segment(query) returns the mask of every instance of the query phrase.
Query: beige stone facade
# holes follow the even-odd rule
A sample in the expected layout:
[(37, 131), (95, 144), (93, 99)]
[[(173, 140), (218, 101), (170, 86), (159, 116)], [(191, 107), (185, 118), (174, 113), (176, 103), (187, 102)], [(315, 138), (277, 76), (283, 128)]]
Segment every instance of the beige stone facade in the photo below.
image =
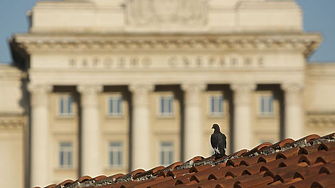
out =
[(67, 179), (76, 179), (82, 175), (91, 175), (123, 173), (136, 168), (148, 169), (158, 165), (165, 165), (180, 160), (184, 161), (196, 155), (208, 156), (212, 153), (209, 140), (212, 123), (219, 123), (228, 140), (228, 153), (243, 148), (250, 148), (262, 142), (274, 142), (287, 137), (298, 138), (304, 135), (314, 133), (324, 135), (335, 130), (335, 64), (308, 63), (307, 59), (322, 41), (319, 33), (305, 33), (302, 29), (302, 15), (300, 7), (293, 1), (237, 0), (228, 1), (216, 0), (171, 1), (161, 0), (96, 0), (78, 1), (39, 1), (30, 11), (31, 27), (29, 33), (14, 35), (10, 43), (15, 66), (0, 66), (0, 139), (0, 150), (9, 155), (1, 156), (0, 161), (10, 173), (4, 172), (0, 177), (10, 180), (6, 187), (42, 186)]

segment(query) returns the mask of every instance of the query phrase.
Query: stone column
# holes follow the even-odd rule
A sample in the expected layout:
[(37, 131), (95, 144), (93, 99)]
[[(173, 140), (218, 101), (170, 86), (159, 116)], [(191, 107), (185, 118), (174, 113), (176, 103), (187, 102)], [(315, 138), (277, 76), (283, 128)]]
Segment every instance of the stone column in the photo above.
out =
[(150, 108), (149, 103), (150, 105), (149, 96), (150, 92), (154, 89), (154, 86), (149, 84), (135, 84), (130, 86), (129, 88), (132, 93), (132, 106), (133, 110), (132, 123), (133, 121), (132, 130), (132, 159), (131, 157), (132, 163), (132, 169), (147, 169), (151, 168), (151, 152), (150, 148), (151, 146), (150, 139), (151, 135), (150, 126)]
[[(184, 152), (184, 160), (188, 160), (194, 157), (194, 156), (203, 155), (202, 147), (203, 143), (202, 118), (201, 103), (202, 99), (201, 98), (201, 94), (206, 88), (206, 84), (200, 83), (189, 83), (181, 85), (184, 91), (185, 95), (184, 101), (185, 101), (185, 117), (184, 140), (184, 144), (185, 148)], [(208, 128), (210, 129), (211, 127), (209, 124)]]
[(244, 148), (249, 149), (251, 149), (253, 145), (252, 143), (253, 141), (252, 137), (253, 135), (252, 123), (251, 112), (251, 95), (254, 90), (255, 90), (256, 86), (256, 84), (250, 83), (235, 83), (231, 85), (231, 88), (234, 92), (234, 125), (233, 132), (234, 130), (233, 137), (234, 142), (233, 144), (234, 148), (234, 152)]
[(102, 90), (103, 87), (99, 85), (89, 84), (80, 85), (76, 88), (81, 94), (82, 121), (81, 134), (81, 175), (96, 176), (102, 174), (101, 158), (100, 153), (100, 127), (98, 101), (98, 95)]
[(52, 89), (52, 85), (29, 85), (28, 88), (31, 94), (31, 141), (31, 186), (44, 186), (49, 185), (51, 180), (50, 175), (51, 166), (49, 153), (50, 153), (50, 147), (49, 140), (50, 136), (49, 125), (49, 112), (48, 95)]
[(303, 86), (305, 86), (301, 83), (285, 83), (281, 85), (281, 86), (285, 93), (285, 118), (284, 137), (286, 138), (290, 138), (297, 139), (303, 137), (304, 118), (302, 102), (302, 98), (303, 98), (302, 94)]

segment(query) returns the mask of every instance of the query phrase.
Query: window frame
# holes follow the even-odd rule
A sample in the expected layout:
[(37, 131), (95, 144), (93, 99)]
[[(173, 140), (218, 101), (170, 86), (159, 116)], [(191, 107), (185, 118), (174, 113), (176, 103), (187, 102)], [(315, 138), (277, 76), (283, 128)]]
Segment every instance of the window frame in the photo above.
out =
[[(57, 116), (61, 118), (70, 118), (74, 117), (74, 97), (72, 95), (68, 94), (62, 94), (57, 97)], [(62, 106), (64, 106), (64, 99), (66, 99), (66, 108), (63, 109), (66, 109), (68, 111), (70, 108), (71, 112), (62, 112)], [(71, 103), (69, 105), (69, 99), (71, 99)]]
[[(169, 118), (174, 117), (175, 113), (175, 110), (174, 105), (175, 107), (174, 101), (175, 99), (173, 95), (171, 94), (162, 94), (157, 97), (158, 99), (157, 106), (158, 116), (162, 118)], [(162, 112), (162, 99), (164, 102), (164, 110), (169, 109), (172, 111), (170, 112)], [(171, 104), (167, 103), (166, 107), (165, 105), (165, 102), (167, 101), (170, 100)], [(166, 100), (167, 98), (169, 100)]]
[[(123, 100), (124, 100), (122, 95), (118, 94), (111, 94), (107, 96), (107, 100), (106, 104), (107, 108), (107, 116), (111, 118), (120, 118), (124, 116), (124, 109)], [(116, 105), (114, 107), (114, 104), (113, 103), (114, 108), (116, 106), (116, 111), (118, 111), (118, 105), (120, 105), (120, 112), (118, 113), (111, 113), (111, 109), (110, 106), (111, 108), (110, 104), (112, 99), (114, 103), (115, 101), (116, 103)], [(114, 99), (118, 99), (117, 100), (113, 100)], [(118, 104), (119, 102), (121, 103), (119, 104)], [(120, 101), (118, 101), (119, 99)]]
[[(175, 145), (173, 141), (161, 141), (159, 144), (159, 164), (163, 166), (167, 166), (173, 163), (174, 162), (175, 154)], [(172, 144), (169, 146), (163, 146), (163, 144), (167, 144), (165, 143)], [(164, 157), (168, 157), (168, 158), (166, 158)], [(171, 158), (169, 158), (169, 157), (173, 157)]]
[[(261, 117), (271, 117), (275, 116), (275, 100), (273, 95), (269, 94), (260, 94), (258, 98), (258, 115)], [(271, 108), (270, 105), (270, 100), (272, 103)], [(263, 105), (263, 100), (264, 102), (264, 106)], [(272, 108), (272, 111), (269, 110)], [(264, 110), (263, 111), (263, 106), (264, 108)]]
[[(107, 148), (108, 153), (107, 155), (108, 167), (111, 168), (117, 169), (124, 168), (125, 165), (124, 160), (124, 154), (125, 156), (124, 149), (124, 142), (122, 141), (109, 141), (108, 144), (108, 150)], [(113, 162), (117, 162), (116, 164), (112, 164), (111, 158), (112, 152), (118, 152), (114, 154), (113, 154)], [(117, 146), (112, 146), (112, 144), (120, 144), (120, 145), (116, 147)], [(112, 148), (115, 147), (114, 149)], [(114, 158), (115, 157), (116, 155), (116, 158)], [(120, 161), (120, 165), (119, 163)]]
[[(208, 103), (207, 102), (208, 106), (208, 115), (211, 117), (223, 117), (225, 114), (226, 109), (225, 108), (225, 98), (223, 94), (209, 94), (208, 97), (208, 101), (207, 99)], [(216, 98), (221, 98), (221, 108), (222, 112), (214, 112), (213, 114), (212, 109), (213, 109), (212, 102), (213, 97)], [(216, 106), (219, 108), (219, 105)]]
[[(74, 143), (71, 141), (60, 141), (58, 145), (58, 168), (61, 169), (73, 169), (74, 167)], [(70, 144), (70, 146), (63, 146), (62, 148), (62, 144)], [(70, 153), (70, 158), (69, 156)], [(62, 160), (63, 157), (63, 162)]]

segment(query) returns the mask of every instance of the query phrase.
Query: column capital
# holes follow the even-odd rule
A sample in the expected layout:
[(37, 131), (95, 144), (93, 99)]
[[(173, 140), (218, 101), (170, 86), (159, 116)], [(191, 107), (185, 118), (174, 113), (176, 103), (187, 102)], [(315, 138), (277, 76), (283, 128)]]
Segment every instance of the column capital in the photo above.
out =
[(191, 92), (191, 93), (204, 91), (206, 89), (207, 85), (208, 84), (202, 83), (183, 83), (181, 86), (182, 90), (183, 90), (187, 92)]
[(138, 84), (133, 84), (129, 85), (129, 90), (134, 93), (139, 94), (143, 94), (148, 93), (154, 90), (154, 85), (152, 84), (142, 83), (144, 84), (140, 83), (136, 83)]
[(185, 94), (185, 100), (184, 100), (186, 105), (200, 105), (201, 102), (200, 93), (205, 90), (207, 85), (203, 83), (183, 83), (181, 86), (182, 90), (184, 90)]
[(256, 84), (254, 83), (244, 82), (241, 82), (237, 83), (233, 83), (231, 84), (231, 88), (234, 92), (235, 93), (234, 98), (235, 98), (233, 103), (242, 105), (244, 104), (248, 105), (250, 102), (250, 93), (256, 89)]
[(129, 85), (129, 89), (133, 94), (133, 105), (136, 106), (144, 106), (148, 105), (149, 102), (148, 97), (149, 93), (153, 91), (154, 90), (154, 86), (153, 84), (143, 83), (139, 83), (135, 84)]
[(257, 84), (250, 82), (235, 82), (237, 83), (232, 83), (230, 86), (233, 91), (236, 92), (241, 92), (245, 93), (247, 92), (251, 92), (256, 89)]
[(281, 86), (281, 87), (285, 92), (285, 103), (288, 104), (300, 104), (302, 102), (301, 97), (301, 91), (303, 90), (304, 86), (304, 84), (299, 82), (291, 82), (289, 83), (283, 83)]
[(78, 85), (77, 87), (77, 91), (82, 94), (96, 94), (102, 91), (103, 89), (102, 85), (92, 84), (81, 84), (83, 85)]
[(48, 103), (48, 93), (50, 93), (52, 91), (53, 87), (52, 85), (46, 84), (33, 84), (29, 83), (28, 88), (28, 90), (31, 94), (31, 105), (34, 106), (46, 106)]
[(304, 83), (298, 82), (289, 82), (281, 84), (281, 88), (286, 92), (300, 92), (304, 87)]
[(80, 94), (81, 92), (81, 102), (82, 106), (87, 107), (96, 107), (98, 104), (97, 96), (103, 89), (102, 85), (92, 84), (83, 84), (77, 86), (77, 90)]

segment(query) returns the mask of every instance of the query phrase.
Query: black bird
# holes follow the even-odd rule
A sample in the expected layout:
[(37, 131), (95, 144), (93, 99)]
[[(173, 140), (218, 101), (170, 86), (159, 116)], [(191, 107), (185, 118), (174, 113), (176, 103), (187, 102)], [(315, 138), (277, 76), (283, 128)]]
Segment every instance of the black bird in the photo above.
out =
[(225, 154), (226, 146), (226, 136), (222, 133), (220, 132), (220, 128), (218, 124), (213, 124), (212, 129), (214, 129), (214, 133), (211, 136), (211, 145), (215, 153), (215, 155), (214, 153), (215, 159), (220, 158), (227, 155)]

